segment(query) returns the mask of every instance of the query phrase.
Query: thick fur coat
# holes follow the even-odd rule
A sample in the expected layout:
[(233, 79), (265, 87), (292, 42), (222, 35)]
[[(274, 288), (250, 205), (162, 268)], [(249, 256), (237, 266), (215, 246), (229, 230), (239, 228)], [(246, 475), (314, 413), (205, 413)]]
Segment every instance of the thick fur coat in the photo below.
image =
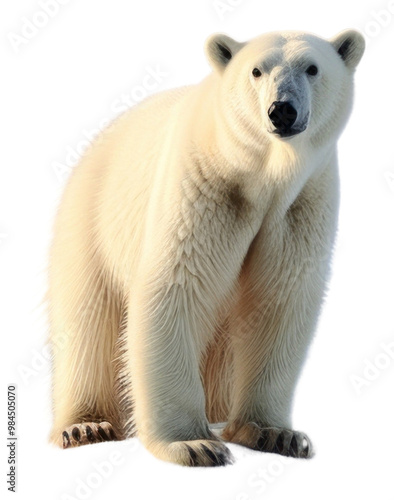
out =
[[(223, 465), (233, 460), (224, 440), (261, 450), (299, 457), (311, 457), (312, 447), (307, 435), (291, 429), (292, 395), (316, 325), (327, 281), (338, 212), (338, 176), (336, 143), (351, 111), (354, 71), (364, 51), (363, 37), (348, 29), (329, 41), (303, 32), (271, 33), (241, 44), (224, 35), (213, 35), (206, 43), (206, 54), (214, 71), (199, 84), (157, 94), (119, 117), (97, 140), (71, 175), (57, 215), (50, 259), (49, 308), (52, 343), (57, 345), (53, 361), (53, 396), (54, 418), (51, 440), (66, 447), (110, 439), (122, 439), (137, 434), (148, 449), (158, 457), (184, 465)], [(216, 422), (226, 422), (220, 438), (208, 426)]]

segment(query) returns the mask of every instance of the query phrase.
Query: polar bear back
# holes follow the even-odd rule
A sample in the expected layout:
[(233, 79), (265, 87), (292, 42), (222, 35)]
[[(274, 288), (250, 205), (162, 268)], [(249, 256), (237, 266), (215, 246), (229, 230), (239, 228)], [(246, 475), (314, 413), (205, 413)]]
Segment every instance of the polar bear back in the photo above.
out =
[(126, 281), (124, 277), (133, 274), (133, 270), (138, 264), (147, 209), (158, 172), (158, 167), (163, 156), (164, 145), (168, 138), (168, 132), (181, 100), (189, 91), (189, 86), (155, 95), (123, 114), (110, 125), (97, 140), (76, 170), (68, 188), (71, 204), (90, 203), (91, 220), (87, 224), (96, 236), (96, 245), (106, 267), (117, 274), (120, 282)]

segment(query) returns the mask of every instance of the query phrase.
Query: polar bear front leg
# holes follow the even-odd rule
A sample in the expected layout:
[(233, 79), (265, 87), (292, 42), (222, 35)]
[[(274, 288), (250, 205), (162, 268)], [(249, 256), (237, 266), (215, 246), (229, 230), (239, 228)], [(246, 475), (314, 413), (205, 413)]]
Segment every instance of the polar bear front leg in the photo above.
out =
[(220, 310), (237, 281), (238, 273), (250, 243), (254, 236), (251, 226), (247, 224), (223, 202), (219, 204), (215, 200), (216, 193), (210, 191), (206, 182), (204, 193), (199, 190), (193, 199), (180, 204), (182, 212), (165, 227), (158, 237), (149, 239), (151, 254), (147, 251), (139, 272), (138, 283), (130, 292), (128, 333), (127, 338), (135, 421), (139, 438), (152, 453), (162, 459), (184, 465), (195, 466), (225, 465), (233, 460), (225, 444), (209, 430), (205, 409), (205, 397), (200, 372), (202, 355), (215, 330)]
[(211, 466), (224, 465), (232, 462), (232, 456), (228, 449), (209, 429), (205, 411), (205, 397), (200, 376), (199, 365), (204, 339), (196, 336), (204, 333), (205, 327), (196, 315), (193, 302), (195, 298), (192, 284), (172, 284), (145, 296), (142, 290), (134, 291), (139, 300), (131, 300), (129, 308), (128, 345), (134, 407), (134, 415), (138, 436), (146, 447), (159, 458), (183, 465), (196, 466)]
[(234, 396), (229, 422), (223, 433), (223, 439), (262, 451), (277, 453), (288, 456), (309, 458), (312, 454), (312, 444), (304, 433), (292, 430), (291, 421), (291, 409), (294, 389), (316, 325), (326, 284), (336, 225), (337, 199), (335, 185), (331, 183), (336, 174), (329, 171), (311, 183), (307, 184), (297, 199), (282, 218), (267, 219), (261, 228), (246, 259), (243, 271), (241, 296), (230, 321), (234, 359)]
[[(191, 331), (192, 327), (187, 309), (191, 305), (184, 302), (186, 298), (182, 290), (175, 286), (166, 292), (163, 290), (151, 298), (153, 308), (148, 308), (150, 300), (146, 296), (141, 298), (142, 290), (134, 292), (140, 297), (138, 301), (131, 300), (129, 308), (128, 342), (130, 357), (130, 367), (134, 405), (134, 415), (138, 436), (146, 447), (157, 457), (183, 465), (224, 465), (231, 461), (231, 455), (226, 447), (210, 432), (204, 410), (205, 402), (202, 386), (199, 376), (199, 349)], [(144, 309), (149, 309), (148, 313), (144, 315)]]

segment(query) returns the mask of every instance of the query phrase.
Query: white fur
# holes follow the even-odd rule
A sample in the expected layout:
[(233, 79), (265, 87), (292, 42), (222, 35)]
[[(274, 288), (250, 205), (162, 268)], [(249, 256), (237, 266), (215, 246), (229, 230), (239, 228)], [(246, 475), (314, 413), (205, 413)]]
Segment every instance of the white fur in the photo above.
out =
[[(315, 327), (326, 284), (337, 219), (338, 189), (336, 143), (351, 110), (354, 73), (364, 48), (361, 35), (349, 30), (328, 41), (302, 32), (269, 33), (242, 45), (221, 34), (209, 38), (205, 49), (214, 71), (199, 84), (153, 96), (119, 118), (94, 145), (71, 176), (58, 213), (51, 256), (49, 300), (52, 340), (63, 335), (66, 345), (54, 355), (54, 420), (52, 439), (57, 442), (64, 428), (82, 421), (110, 421), (119, 435), (130, 436), (130, 422), (148, 448), (161, 458), (187, 464), (191, 461), (182, 442), (189, 441), (202, 465), (208, 464), (201, 442), (218, 454), (226, 449), (208, 429), (208, 422), (228, 421), (223, 437), (255, 448), (249, 426), (289, 428), (294, 387)], [(273, 101), (290, 99), (297, 104), (300, 120), (309, 121), (306, 131), (285, 140), (273, 135), (267, 111)], [(124, 328), (120, 368), (114, 361), (122, 321)], [(312, 63), (320, 68), (317, 77), (309, 77), (304, 71)], [(119, 369), (129, 384), (115, 390)], [(342, 59), (337, 52), (346, 40), (352, 41)], [(255, 79), (252, 74), (253, 67), (261, 67), (262, 77)], [(233, 56), (227, 62), (218, 43)], [(125, 399), (131, 399), (134, 409), (126, 411)]]

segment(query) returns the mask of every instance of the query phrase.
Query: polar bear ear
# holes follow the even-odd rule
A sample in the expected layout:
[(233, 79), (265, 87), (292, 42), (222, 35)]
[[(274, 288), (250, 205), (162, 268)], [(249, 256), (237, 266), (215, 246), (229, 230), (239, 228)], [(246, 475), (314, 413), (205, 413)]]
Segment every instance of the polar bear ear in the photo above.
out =
[(205, 53), (212, 68), (223, 71), (229, 62), (233, 57), (246, 43), (240, 43), (223, 34), (214, 34), (208, 38), (205, 44)]
[(362, 34), (355, 30), (345, 30), (340, 33), (330, 40), (330, 42), (339, 55), (344, 61), (347, 66), (352, 69), (355, 69), (361, 59), (365, 49), (365, 40)]

